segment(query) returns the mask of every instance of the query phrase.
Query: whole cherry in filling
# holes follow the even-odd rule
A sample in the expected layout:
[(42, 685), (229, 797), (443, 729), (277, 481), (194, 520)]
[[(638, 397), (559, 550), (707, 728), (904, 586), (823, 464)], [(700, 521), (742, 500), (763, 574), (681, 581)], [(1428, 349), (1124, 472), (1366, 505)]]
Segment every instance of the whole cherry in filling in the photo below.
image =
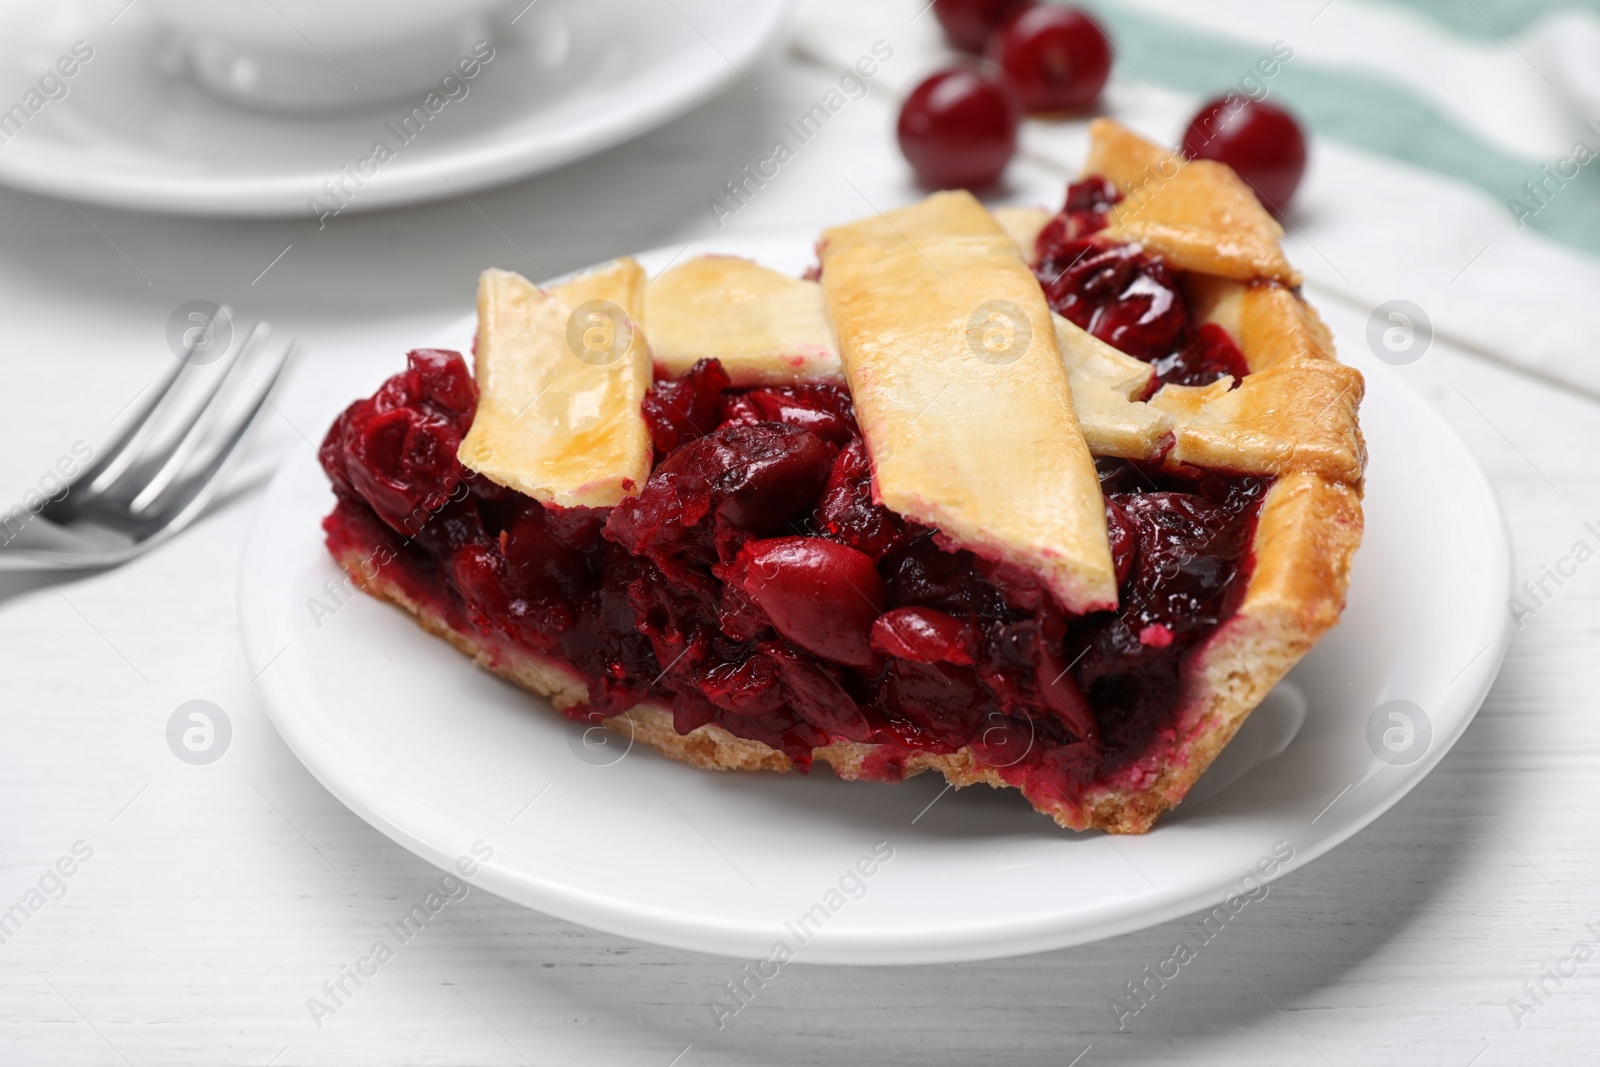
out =
[(471, 473), (454, 456), (475, 408), (476, 390), (459, 355), (419, 350), (403, 372), (338, 417), (319, 453), (339, 501), (325, 523), (330, 549), (345, 563), (368, 560), (412, 602), (516, 662), (558, 661), (581, 674), (591, 702), (567, 713), (592, 722), (649, 699), (670, 707), (680, 733), (709, 723), (785, 752), (804, 770), (815, 748), (844, 741), (877, 745), (864, 767), (868, 776), (896, 779), (912, 754), (965, 748), (1031, 795), (1067, 796), (1136, 759), (1175, 714), (1182, 663), (1232, 611), (1250, 565), (1249, 543), (1265, 482), (1209, 474), (1181, 475), (1101, 460), (1107, 521), (1120, 585), (1118, 611), (1076, 616), (1063, 612), (1034, 579), (947, 545), (940, 534), (887, 511), (873, 500), (870, 461), (846, 388), (828, 384), (737, 388), (714, 360), (655, 384), (642, 406), (658, 458), (640, 493), (603, 510), (550, 508)]
[(1063, 210), (1049, 221), (1036, 239), (1034, 269), (1053, 310), (1122, 352), (1152, 364), (1161, 384), (1204, 385), (1230, 375), (1236, 382), (1249, 372), (1246, 360), (1225, 330), (1213, 324), (1193, 323), (1174, 271), (1164, 258), (1136, 244), (1108, 239), (1103, 233), (1110, 213), (1123, 198), (1114, 185), (1102, 177), (1092, 176), (1070, 185)]
[[(752, 614), (791, 642), (822, 659), (855, 668), (872, 669), (879, 660), (869, 644), (873, 626), (886, 607), (885, 587), (872, 558), (853, 548), (821, 537), (789, 536), (746, 542), (733, 564), (715, 570), (755, 610)], [(725, 628), (743, 628), (737, 616)]]

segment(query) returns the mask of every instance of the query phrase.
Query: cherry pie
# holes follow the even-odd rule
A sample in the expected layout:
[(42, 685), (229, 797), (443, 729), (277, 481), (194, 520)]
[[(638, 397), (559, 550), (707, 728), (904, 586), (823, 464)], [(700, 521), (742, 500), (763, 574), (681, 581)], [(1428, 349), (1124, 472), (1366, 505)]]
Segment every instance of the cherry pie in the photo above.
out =
[(807, 770), (820, 759), (845, 778), (891, 781), (935, 769), (954, 785), (1012, 786), (1063, 827), (1141, 833), (1181, 799), (1265, 694), (1339, 617), (1362, 524), (1361, 375), (1334, 360), (1332, 342), (1279, 249), (1280, 228), (1226, 166), (1180, 160), (1106, 120), (1096, 121), (1087, 169), (1060, 211), (986, 208), (960, 191), (824, 232), (816, 280), (790, 278), (741, 259), (705, 256), (649, 279), (631, 258), (544, 290), (507, 271), (483, 274), (473, 372), (456, 352), (415, 350), (406, 370), (338, 416), (320, 451), (338, 500), (324, 524), (331, 553), (369, 593), (397, 604), (485, 667), (549, 699), (569, 717), (631, 734), (669, 756), (709, 769)]

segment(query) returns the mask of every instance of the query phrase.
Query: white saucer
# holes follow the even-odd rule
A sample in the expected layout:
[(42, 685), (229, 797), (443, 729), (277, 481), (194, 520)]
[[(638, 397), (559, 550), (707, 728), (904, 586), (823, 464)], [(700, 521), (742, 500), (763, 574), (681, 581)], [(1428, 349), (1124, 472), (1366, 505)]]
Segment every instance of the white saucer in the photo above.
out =
[[(393, 608), (355, 594), (329, 615), (326, 584), (343, 578), (324, 551), (319, 523), (333, 498), (309, 448), (286, 464), (271, 486), (245, 551), (240, 595), (243, 638), (269, 713), (293, 751), (334, 795), (393, 840), (442, 868), (493, 849), (472, 880), (497, 895), (572, 921), (668, 946), (765, 960), (782, 938), (804, 963), (892, 964), (966, 960), (1035, 952), (1120, 934), (1214, 906), (1242, 910), (1268, 880), (1305, 864), (1364, 828), (1416, 785), (1460, 737), (1492, 684), (1509, 636), (1510, 554), (1499, 509), (1486, 479), (1462, 441), (1425, 401), (1349, 337), (1340, 350), (1368, 376), (1362, 419), (1372, 458), (1366, 492), (1366, 530), (1344, 619), (1267, 699), (1181, 807), (1140, 838), (1062, 832), (1013, 792), (976, 788), (941, 795), (943, 782), (930, 775), (897, 786), (840, 782), (824, 769), (810, 777), (705, 773), (617, 741), (600, 750), (540, 701), (487, 674)], [(712, 247), (798, 274), (811, 261), (813, 232), (719, 242)], [(653, 271), (694, 250), (669, 249), (639, 257)], [(826, 918), (805, 925), (805, 944), (789, 927), (820, 904)], [(465, 347), (473, 328), (467, 318), (448, 337), (438, 340)], [(327, 397), (328, 421), (354, 397)], [(871, 878), (849, 877), (861, 857), (870, 857)]]
[(0, 82), (14, 98), (0, 99), (0, 113), (17, 103), (81, 39), (94, 53), (65, 83), (66, 96), (46, 102), (0, 145), (0, 182), (37, 192), (120, 207), (206, 215), (308, 215), (308, 199), (334, 202), (322, 186), (369, 157), (380, 138), (397, 150), (358, 188), (346, 178), (351, 212), (470, 191), (556, 167), (651, 129), (691, 109), (731, 83), (749, 79), (749, 67), (783, 26), (791, 0), (537, 0), (494, 40), (495, 57), (468, 86), (468, 93), (440, 108), (408, 143), (388, 128), (423, 102), (424, 92), (329, 115), (288, 116), (231, 106), (160, 70), (166, 34), (128, 0), (0, 0)]

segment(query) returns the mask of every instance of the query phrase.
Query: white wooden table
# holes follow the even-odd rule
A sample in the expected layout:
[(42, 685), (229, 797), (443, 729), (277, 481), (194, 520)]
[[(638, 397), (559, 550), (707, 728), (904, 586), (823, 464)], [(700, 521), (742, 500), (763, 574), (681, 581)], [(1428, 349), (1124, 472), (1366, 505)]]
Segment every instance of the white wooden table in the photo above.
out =
[[(259, 708), (238, 642), (235, 593), (241, 544), (260, 499), (250, 494), (222, 506), (174, 544), (112, 574), (0, 584), (0, 910), (44, 885), (49, 898), (0, 944), (0, 1062), (24, 1064), (753, 1064), (1442, 1064), (1596, 1063), (1600, 959), (1532, 999), (1524, 988), (1583, 938), (1600, 948), (1595, 808), (1600, 805), (1600, 565), (1583, 567), (1516, 636), (1498, 683), (1465, 739), (1415, 792), (1356, 839), (1271, 888), (1120, 1033), (1109, 1001), (1174, 944), (1179, 923), (1067, 951), (996, 962), (911, 968), (791, 967), (723, 1032), (707, 1006), (738, 965), (584, 930), (475, 892), (450, 908), (319, 1027), (306, 1006), (439, 876), (343, 808), (295, 761)], [(151, 218), (0, 192), (0, 499), (15, 501), (78, 440), (103, 442), (113, 418), (171, 359), (162, 337), (168, 313), (190, 298), (228, 302), (308, 341), (314, 353), (259, 454), (320, 434), (334, 411), (399, 367), (403, 352), (470, 308), (476, 271), (490, 264), (554, 274), (627, 251), (713, 234), (707, 200), (744, 165), (767, 155), (773, 130), (817, 99), (833, 78), (780, 55), (708, 108), (626, 147), (508, 189), (401, 211), (340, 217), (320, 233), (309, 221), (231, 223)], [(1404, 372), (1465, 434), (1503, 496), (1522, 578), (1538, 577), (1600, 518), (1600, 408), (1436, 344)], [(881, 100), (850, 105), (728, 224), (747, 229), (817, 225), (909, 198)], [(173, 709), (195, 698), (223, 707), (234, 729), (229, 752), (209, 767), (176, 760), (164, 736)], [(1361, 337), (1368, 309), (1327, 303), (1325, 313), (1349, 336)], [(1016, 192), (1055, 199), (1058, 179), (1020, 167)], [(1516, 996), (1537, 1009), (1515, 1021), (1506, 1002)]]

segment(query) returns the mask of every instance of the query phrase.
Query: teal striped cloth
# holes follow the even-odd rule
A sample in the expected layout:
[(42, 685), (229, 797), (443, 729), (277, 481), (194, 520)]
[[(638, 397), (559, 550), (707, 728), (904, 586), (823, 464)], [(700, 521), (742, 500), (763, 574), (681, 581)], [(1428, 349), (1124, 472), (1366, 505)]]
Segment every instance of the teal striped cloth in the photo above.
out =
[[(1318, 134), (1470, 183), (1508, 206), (1506, 210), (1546, 237), (1600, 256), (1600, 167), (1584, 167), (1544, 204), (1528, 193), (1524, 183), (1545, 181), (1542, 166), (1557, 166), (1580, 140), (1600, 154), (1600, 98), (1588, 112), (1575, 100), (1570, 143), (1553, 143), (1545, 157), (1512, 153), (1399, 80), (1382, 72), (1308, 61), (1291, 62), (1273, 79), (1272, 90)], [(1093, 6), (1107, 21), (1126, 60), (1158, 84), (1202, 96), (1228, 87), (1260, 53), (1260, 47), (1173, 21), (1141, 3), (1103, 0)], [(1502, 48), (1513, 63), (1526, 63), (1535, 74), (1560, 84), (1561, 74), (1553, 62), (1517, 40), (1551, 17), (1575, 13), (1594, 20), (1600, 45), (1600, 0), (1565, 4), (1557, 0), (1333, 0), (1330, 8), (1354, 3), (1424, 16), (1424, 24), (1439, 34), (1464, 38), (1475, 48)], [(1586, 58), (1600, 72), (1600, 51)], [(1304, 30), (1311, 37), (1325, 15)], [(1515, 211), (1516, 202), (1527, 207), (1526, 214)], [(1575, 119), (1593, 120), (1593, 129)]]
[(1600, 0), (1472, 0), (1383, 0), (1395, 6), (1409, 8), (1437, 22), (1441, 27), (1463, 36), (1494, 40), (1519, 32), (1546, 15), (1566, 10), (1579, 10), (1600, 15)]

